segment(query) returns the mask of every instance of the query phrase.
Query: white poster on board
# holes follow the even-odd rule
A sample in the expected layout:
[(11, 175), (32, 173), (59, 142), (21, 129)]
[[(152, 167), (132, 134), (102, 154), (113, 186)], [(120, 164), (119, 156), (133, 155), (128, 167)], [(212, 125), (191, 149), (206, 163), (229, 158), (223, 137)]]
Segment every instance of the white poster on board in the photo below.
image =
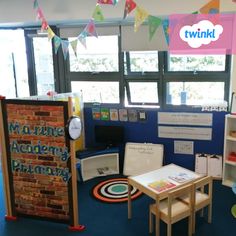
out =
[(182, 113), (176, 112), (158, 112), (158, 124), (166, 124), (181, 125), (185, 125), (204, 126), (212, 126), (212, 117), (213, 117), (212, 113), (188, 113), (180, 112)]
[(158, 126), (158, 137), (163, 138), (167, 138), (184, 139), (203, 140), (211, 140), (212, 138), (212, 128), (200, 128), (186, 127), (162, 126)]
[(193, 141), (176, 141), (175, 139), (174, 144), (174, 153), (177, 154), (188, 154), (193, 155), (194, 151), (194, 145)]

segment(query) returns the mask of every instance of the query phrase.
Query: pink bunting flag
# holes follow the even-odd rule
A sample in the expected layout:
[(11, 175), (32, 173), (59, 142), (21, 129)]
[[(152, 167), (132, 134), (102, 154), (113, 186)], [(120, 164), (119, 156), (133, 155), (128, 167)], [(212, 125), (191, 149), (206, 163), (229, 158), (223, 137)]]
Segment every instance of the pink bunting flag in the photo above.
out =
[(69, 41), (67, 40), (61, 40), (62, 49), (64, 58), (65, 61), (67, 58), (67, 57), (69, 50)]
[(48, 26), (48, 24), (45, 18), (42, 19), (41, 31), (43, 31), (47, 30)]
[(44, 19), (44, 16), (42, 11), (40, 7), (38, 7), (37, 10), (37, 19), (41, 19), (39, 20)]
[(85, 30), (89, 35), (93, 36), (98, 37), (95, 27), (95, 25), (93, 19), (91, 19), (87, 25), (85, 29)]
[(97, 3), (102, 4), (106, 4), (113, 5), (113, 0), (98, 0)]
[(136, 3), (132, 0), (126, 0), (124, 14), (124, 18), (123, 16), (124, 20), (132, 10), (133, 11), (136, 7)]

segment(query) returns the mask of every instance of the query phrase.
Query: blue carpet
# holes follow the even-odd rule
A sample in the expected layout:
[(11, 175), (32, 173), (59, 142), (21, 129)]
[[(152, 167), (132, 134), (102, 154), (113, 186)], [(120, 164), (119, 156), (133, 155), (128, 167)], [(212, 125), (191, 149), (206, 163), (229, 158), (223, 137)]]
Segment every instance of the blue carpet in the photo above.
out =
[[(79, 198), (79, 222), (87, 227), (84, 232), (70, 232), (67, 225), (35, 220), (24, 218), (20, 218), (15, 222), (8, 222), (4, 220), (5, 210), (4, 196), (1, 175), (0, 184), (1, 189), (0, 198), (0, 236), (53, 236), (51, 235), (62, 236), (76, 235), (87, 236), (142, 236), (155, 235), (148, 233), (148, 207), (152, 200), (144, 195), (133, 201), (132, 200), (133, 218), (130, 220), (127, 219), (127, 203), (112, 204), (108, 204), (96, 201), (91, 195), (91, 190), (93, 186), (102, 180), (110, 177), (103, 177), (97, 178), (78, 184)], [(206, 220), (199, 217), (197, 217), (196, 236), (223, 236), (236, 236), (236, 221), (231, 214), (230, 210), (232, 205), (236, 203), (236, 197), (230, 188), (221, 185), (221, 181), (214, 181), (213, 194), (213, 211), (212, 224), (208, 224)], [(187, 220), (183, 220), (173, 225), (173, 236), (182, 236), (187, 235)], [(166, 225), (161, 222), (161, 235), (166, 236)]]

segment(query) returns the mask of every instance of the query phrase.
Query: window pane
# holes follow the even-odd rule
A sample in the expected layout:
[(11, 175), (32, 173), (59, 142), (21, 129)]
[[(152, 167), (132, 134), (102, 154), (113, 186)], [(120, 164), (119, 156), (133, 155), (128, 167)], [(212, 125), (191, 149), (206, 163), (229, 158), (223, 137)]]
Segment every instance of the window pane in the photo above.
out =
[(34, 51), (35, 63), (36, 76), (37, 80), (37, 85), (38, 95), (46, 95), (48, 91), (55, 91), (54, 82), (53, 58), (52, 51), (52, 46), (50, 41), (48, 41), (48, 38), (44, 37), (34, 37), (33, 40)]
[(0, 88), (0, 95), (6, 96), (6, 98), (24, 97), (28, 97), (29, 95), (28, 75), (27, 66), (26, 52), (24, 34), (24, 30), (0, 30), (0, 52), (1, 50), (0, 59), (1, 63), (0, 64), (0, 77), (2, 82)]
[(167, 97), (166, 95), (167, 104), (178, 105), (182, 104), (187, 105), (198, 105), (222, 103), (224, 100), (224, 83), (222, 82), (169, 82), (171, 83), (167, 83)]
[(96, 102), (101, 103), (119, 103), (119, 82), (96, 82), (76, 81), (72, 81), (71, 84), (72, 92), (77, 92), (82, 91), (83, 95), (83, 101), (86, 102), (92, 103)]
[(135, 51), (131, 52), (130, 53), (130, 68), (131, 72), (157, 72), (158, 70), (158, 52), (156, 51)]
[(225, 66), (226, 56), (224, 55), (178, 55), (172, 54), (174, 55), (169, 55), (168, 66), (168, 70), (171, 71), (225, 71)]
[[(70, 69), (71, 72), (118, 72), (119, 68), (118, 63), (118, 36), (99, 36), (98, 38), (94, 37), (86, 37), (86, 48), (78, 41), (77, 48), (77, 59), (72, 48), (69, 46)], [(70, 42), (77, 38), (69, 38)]]
[(157, 82), (129, 82), (129, 84), (131, 100), (132, 103), (158, 103), (158, 86)]

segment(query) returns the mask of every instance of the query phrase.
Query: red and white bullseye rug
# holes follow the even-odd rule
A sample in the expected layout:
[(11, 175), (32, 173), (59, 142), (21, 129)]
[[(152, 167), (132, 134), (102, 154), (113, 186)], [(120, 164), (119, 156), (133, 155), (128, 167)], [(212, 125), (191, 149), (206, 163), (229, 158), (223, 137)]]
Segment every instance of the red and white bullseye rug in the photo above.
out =
[[(128, 185), (127, 178), (111, 178), (113, 179), (106, 180), (101, 182), (95, 186), (93, 187), (92, 192), (93, 197), (103, 202), (110, 203), (119, 203), (128, 201)], [(142, 194), (142, 192), (133, 187), (131, 187), (131, 198), (132, 200), (137, 198), (138, 197)]]

